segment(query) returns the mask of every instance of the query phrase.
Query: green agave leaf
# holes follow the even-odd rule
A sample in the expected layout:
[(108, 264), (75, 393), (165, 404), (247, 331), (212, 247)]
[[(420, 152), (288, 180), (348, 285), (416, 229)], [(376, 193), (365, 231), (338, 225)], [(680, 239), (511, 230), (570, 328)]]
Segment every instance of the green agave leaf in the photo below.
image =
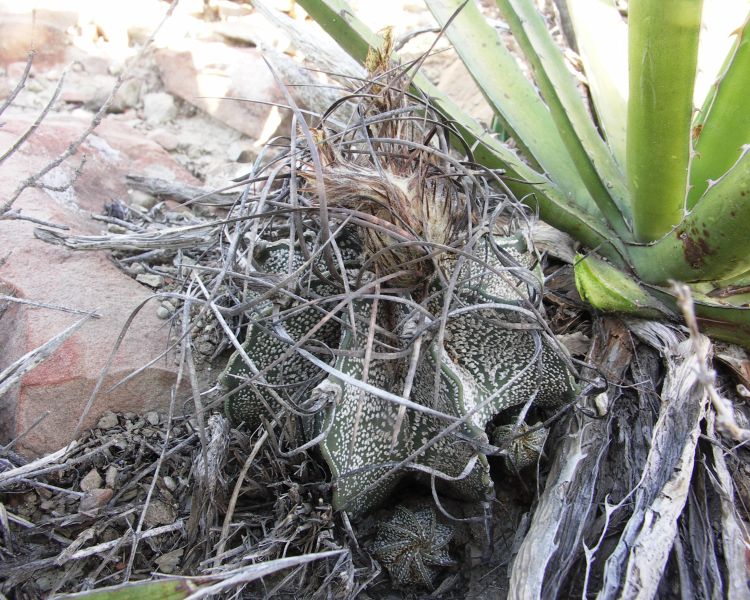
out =
[(659, 239), (682, 221), (684, 212), (690, 151), (690, 136), (693, 105), (692, 101), (701, 17), (702, 0), (631, 0), (629, 7), (629, 63), (630, 77), (627, 128), (627, 169), (632, 197), (635, 235), (639, 242), (648, 242)]
[(121, 586), (117, 586), (68, 595), (56, 596), (60, 600), (84, 599), (89, 600), (182, 600), (201, 589), (199, 580), (184, 578), (177, 578), (161, 581), (150, 581), (129, 583)]
[[(622, 237), (631, 237), (622, 214), (629, 210), (625, 178), (594, 125), (573, 79), (565, 63), (561, 52), (549, 33), (546, 23), (530, 0), (497, 0), (497, 4), (534, 71), (535, 79), (565, 146), (594, 202), (616, 232)], [(507, 71), (500, 65), (499, 72), (504, 82), (507, 77)]]
[[(741, 307), (726, 303), (719, 302), (715, 299), (698, 293), (693, 293), (694, 309), (701, 332), (723, 341), (736, 344), (750, 350), (750, 307), (745, 306)], [(650, 293), (676, 314), (680, 313), (674, 296), (670, 289), (649, 285), (645, 285)]]
[(600, 311), (632, 314), (642, 317), (655, 319), (674, 316), (666, 307), (652, 297), (639, 283), (635, 278), (629, 276), (619, 269), (593, 255), (586, 256), (578, 255), (574, 267), (576, 287), (582, 299)]
[(524, 151), (572, 200), (593, 214), (597, 213), (593, 200), (568, 153), (550, 112), (499, 37), (497, 33), (487, 22), (473, 2), (465, 3), (461, 0), (426, 0), (426, 4), (440, 24), (444, 27), (457, 10), (461, 9), (445, 32), (469, 71), (515, 141)]
[(599, 122), (611, 151), (621, 168), (625, 169), (628, 81), (628, 59), (627, 55), (628, 39), (627, 26), (612, 0), (567, 0), (568, 9), (575, 32), (576, 41)]
[(712, 281), (727, 279), (747, 271), (750, 263), (750, 237), (747, 233), (747, 225), (750, 221), (750, 146), (746, 146), (742, 156), (732, 169), (710, 187), (701, 200), (677, 228), (655, 244), (631, 247), (630, 253), (639, 276), (648, 283), (665, 284), (671, 279), (687, 282)]
[(323, 559), (336, 557), (342, 554), (343, 550), (335, 550), (278, 559), (246, 566), (219, 576), (186, 578), (182, 577), (157, 581), (131, 582), (116, 586), (55, 597), (59, 600), (85, 599), (90, 600), (182, 600), (202, 591), (204, 596), (217, 594), (236, 586), (252, 582), (280, 571)]
[(743, 146), (750, 143), (750, 112), (747, 108), (747, 99), (750, 86), (750, 14), (740, 29), (735, 33), (736, 39), (720, 76), (714, 84), (694, 126), (695, 150), (690, 169), (690, 188), (687, 203), (689, 210), (694, 207), (709, 187), (709, 180), (717, 180), (733, 166), (742, 153)]
[[(576, 285), (582, 298), (601, 311), (629, 314), (644, 318), (655, 319), (669, 319), (680, 320), (681, 314), (673, 292), (670, 288), (640, 283), (602, 260), (592, 256), (577, 260), (575, 268)], [(695, 312), (702, 332), (720, 340), (737, 344), (750, 349), (750, 307), (741, 306), (714, 298), (698, 291), (692, 285)]]

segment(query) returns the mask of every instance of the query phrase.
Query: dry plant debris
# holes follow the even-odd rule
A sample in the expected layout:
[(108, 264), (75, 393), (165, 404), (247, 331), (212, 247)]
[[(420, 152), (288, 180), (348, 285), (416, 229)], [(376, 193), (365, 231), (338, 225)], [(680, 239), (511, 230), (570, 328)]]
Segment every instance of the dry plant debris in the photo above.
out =
[[(436, 340), (451, 345), (450, 318), (481, 310), (501, 310), (510, 332), (534, 339), (530, 366), (546, 351), (568, 364), (543, 316), (541, 281), (514, 246), (530, 217), (505, 190), (499, 173), (481, 171), (471, 162), (470, 149), (451, 146), (456, 133), (424, 99), (407, 90), (409, 66), (397, 67), (374, 55), (370, 81), (347, 80), (351, 92), (329, 111), (320, 127), (310, 128), (297, 110), (289, 140), (267, 147), (239, 188), (239, 199), (229, 206), (223, 197), (183, 189), (188, 205), (220, 205), (214, 216), (166, 211), (160, 203), (145, 213), (111, 205), (109, 235), (83, 238), (44, 228), (36, 235), (77, 250), (106, 248), (133, 277), (153, 275), (164, 318), (170, 321), (194, 397), (168, 417), (110, 414), (71, 447), (27, 465), (7, 447), (0, 455), (0, 593), (33, 598), (139, 581), (160, 574), (192, 575), (182, 597), (234, 594), (249, 597), (390, 597), (375, 554), (398, 583), (435, 585), (433, 567), (449, 565), (447, 522), (456, 525), (453, 547), (462, 572), (445, 577), (434, 594), (449, 597), (499, 597), (523, 586), (537, 597), (584, 596), (595, 581), (605, 597), (662, 591), (678, 576), (696, 586), (696, 595), (742, 595), (746, 590), (745, 553), (750, 492), (746, 445), (731, 445), (715, 430), (746, 431), (746, 406), (724, 401), (733, 395), (727, 374), (711, 374), (708, 342), (662, 324), (587, 318), (561, 287), (553, 295), (553, 330), (592, 340), (582, 380), (594, 384), (580, 397), (583, 407), (529, 427), (545, 410), (525, 401), (496, 421), (499, 447), (481, 437), (492, 416), (458, 439), (469, 448), (465, 479), (477, 465), (501, 482), (491, 503), (462, 505), (446, 497), (436, 468), (414, 469), (421, 447), (382, 465), (374, 481), (413, 469), (421, 472), (400, 482), (407, 501), (391, 521), (380, 512), (352, 522), (337, 503), (336, 459), (325, 461), (315, 449), (334, 428), (331, 399), (367, 385), (354, 404), (350, 429), (364, 431), (366, 408), (380, 403), (393, 409), (395, 419), (382, 429), (381, 448), (392, 450), (410, 433), (409, 390), (419, 389), (420, 361)], [(234, 353), (224, 379), (229, 390), (199, 388), (195, 367)], [(472, 420), (472, 414), (451, 415), (432, 407), (450, 425), (426, 429), (425, 442), (447, 442)], [(494, 272), (518, 300), (496, 295), (470, 282), (486, 280)], [(415, 189), (436, 201), (427, 215), (413, 211)], [(229, 415), (256, 427), (235, 429), (216, 411), (229, 399)], [(231, 398), (242, 389), (253, 399), (250, 411), (235, 411)], [(377, 372), (394, 359), (405, 361), (401, 377)], [(387, 532), (410, 530), (397, 553)], [(547, 469), (539, 459), (545, 440), (551, 463)], [(432, 491), (439, 514), (423, 509)], [(491, 467), (484, 456), (505, 457)], [(447, 221), (437, 209), (450, 205)]]

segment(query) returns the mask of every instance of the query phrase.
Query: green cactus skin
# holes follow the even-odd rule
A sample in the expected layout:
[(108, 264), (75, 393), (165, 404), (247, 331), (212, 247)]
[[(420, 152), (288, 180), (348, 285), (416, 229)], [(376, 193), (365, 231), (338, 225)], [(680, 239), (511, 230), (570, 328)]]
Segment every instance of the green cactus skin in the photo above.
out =
[[(536, 258), (520, 236), (496, 237), (492, 241), (504, 251), (505, 265), (491, 249), (492, 242), (485, 235), (473, 248), (474, 261), (465, 261), (457, 277), (456, 297), (462, 305), (495, 303), (503, 306), (466, 311), (448, 318), (441, 347), (434, 338), (424, 345), (409, 400), (464, 421), (456, 430), (433, 443), (413, 461), (448, 478), (438, 478), (440, 491), (463, 500), (489, 499), (495, 493), (486, 456), (475, 449), (489, 443), (485, 429), (500, 412), (519, 408), (529, 402), (539, 406), (557, 406), (573, 400), (575, 388), (563, 360), (537, 330), (515, 327), (523, 322), (515, 308), (525, 306), (533, 289), (542, 290)], [(266, 383), (280, 390), (297, 390), (317, 379), (321, 381), (311, 395), (329, 394), (332, 399), (313, 431), (308, 425), (308, 437), (328, 431), (318, 446), (331, 471), (334, 483), (333, 508), (347, 511), (354, 516), (365, 514), (385, 502), (408, 472), (402, 470), (386, 475), (392, 466), (406, 459), (445, 430), (447, 421), (409, 408), (403, 413), (394, 445), (393, 430), (399, 420), (399, 405), (372, 394), (334, 374), (326, 376), (300, 355), (293, 355), (266, 374)], [(342, 351), (333, 365), (337, 372), (361, 381), (364, 370), (363, 356), (366, 344), (373, 300), (357, 300), (352, 303), (358, 324), (356, 333), (349, 325), (318, 332), (329, 346)], [(229, 397), (226, 410), (233, 420), (255, 424), (260, 414), (278, 406), (257, 384)], [(404, 356), (397, 360), (371, 359), (366, 383), (400, 395), (410, 359)], [(289, 347), (252, 323), (245, 344), (246, 351), (261, 369)], [(321, 316), (306, 308), (282, 323), (291, 339), (300, 339)], [(396, 324), (404, 321), (396, 303), (380, 300), (376, 322), (383, 330), (395, 332)], [(233, 356), (222, 379), (227, 390), (250, 374), (243, 361)], [(375, 351), (385, 351), (393, 341), (378, 332), (374, 337)], [(460, 263), (454, 258), (444, 261), (443, 268), (448, 277)], [(442, 305), (439, 296), (429, 305), (433, 315), (439, 315)], [(290, 263), (288, 255), (276, 257), (274, 269)], [(474, 456), (476, 462), (465, 478), (451, 481), (463, 473)], [(439, 393), (433, 393), (438, 372)]]
[(438, 567), (447, 567), (455, 564), (448, 552), (448, 545), (453, 535), (452, 527), (437, 522), (434, 510), (427, 508), (413, 512), (402, 506), (397, 506), (391, 518), (380, 523), (378, 534), (371, 548), (374, 555), (385, 566), (394, 582), (400, 586), (417, 586), (433, 590)]

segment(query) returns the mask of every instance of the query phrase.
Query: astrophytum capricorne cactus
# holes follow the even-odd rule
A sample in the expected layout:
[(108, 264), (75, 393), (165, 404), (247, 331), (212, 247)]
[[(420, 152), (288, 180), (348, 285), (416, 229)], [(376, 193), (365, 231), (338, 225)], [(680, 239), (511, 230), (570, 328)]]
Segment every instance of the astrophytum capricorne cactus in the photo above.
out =
[(519, 422), (529, 405), (555, 405), (572, 400), (573, 386), (563, 352), (544, 326), (538, 258), (528, 242), (527, 215), (503, 187), (496, 173), (475, 171), (470, 160), (460, 161), (450, 144), (461, 136), (428, 101), (408, 91), (409, 71), (390, 64), (390, 41), (368, 59), (371, 81), (349, 98), (360, 102), (342, 122), (334, 106), (315, 129), (303, 128), (304, 140), (296, 139), (285, 159), (277, 161), (257, 198), (238, 207), (253, 206), (254, 229), (244, 235), (252, 261), (246, 272), (277, 282), (267, 292), (250, 297), (245, 345), (233, 355), (221, 380), (228, 393), (227, 412), (235, 420), (256, 428), (262, 415), (281, 423), (294, 418), (302, 427), (284, 427), (284, 431), (305, 431), (305, 448), (316, 446), (329, 467), (334, 480), (333, 506), (359, 515), (382, 503), (409, 473), (435, 482), (438, 492), (472, 500), (489, 498), (494, 491), (485, 452), (491, 447), (485, 431), (500, 413), (503, 422)]
[(392, 516), (379, 524), (378, 534), (370, 549), (387, 570), (396, 584), (402, 586), (415, 586), (433, 589), (437, 568), (455, 565), (448, 552), (448, 545), (454, 532), (451, 527), (438, 522), (434, 510), (428, 508), (412, 511), (402, 506), (397, 506)]
[[(545, 338), (523, 324), (524, 301), (528, 301), (527, 283), (522, 278), (512, 277), (489, 251), (490, 241), (485, 236), (475, 247), (472, 255), (497, 273), (481, 271), (466, 263), (455, 276), (466, 306), (448, 312), (441, 343), (434, 332), (422, 347), (415, 362), (404, 340), (408, 322), (406, 303), (363, 298), (353, 300), (354, 326), (332, 318), (323, 324), (325, 284), (319, 281), (302, 284), (317, 304), (305, 304), (282, 298), (263, 302), (251, 324), (243, 347), (253, 369), (235, 352), (223, 377), (225, 388), (238, 390), (227, 401), (227, 413), (235, 420), (257, 427), (261, 414), (270, 417), (285, 406), (323, 404), (322, 415), (306, 416), (308, 438), (319, 437), (319, 448), (335, 477), (334, 506), (358, 515), (382, 503), (410, 470), (428, 471), (437, 477), (441, 489), (452, 495), (468, 499), (483, 499), (493, 494), (487, 459), (476, 447), (489, 444), (485, 429), (497, 414), (530, 402), (540, 405), (557, 405), (572, 398), (573, 389), (566, 367)], [(536, 273), (528, 268), (534, 259), (520, 236), (492, 238), (495, 247), (516, 265), (512, 268), (533, 282)], [(278, 243), (257, 254), (259, 271), (289, 264), (289, 243)], [(397, 402), (414, 363), (409, 407)], [(427, 303), (436, 313), (442, 303), (436, 283), (433, 301)], [(293, 346), (316, 328), (302, 351), (294, 351)], [(349, 274), (353, 286), (360, 273), (352, 269)], [(295, 289), (293, 296), (305, 294), (305, 289)], [(303, 259), (299, 250), (293, 264)]]

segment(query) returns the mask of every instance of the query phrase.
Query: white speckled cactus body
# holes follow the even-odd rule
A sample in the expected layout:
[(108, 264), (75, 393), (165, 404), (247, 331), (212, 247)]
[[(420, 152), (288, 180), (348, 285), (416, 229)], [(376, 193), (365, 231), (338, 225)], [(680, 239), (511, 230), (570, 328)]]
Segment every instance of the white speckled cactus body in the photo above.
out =
[(469, 145), (453, 144), (461, 135), (426, 98), (409, 91), (412, 73), (391, 63), (392, 38), (386, 34), (384, 48), (371, 50), (367, 63), (370, 79), (347, 98), (355, 110), (342, 116), (336, 112), (347, 103), (337, 103), (291, 144), (290, 153), (271, 170), (286, 177), (268, 208), (264, 204), (272, 186), (265, 183), (258, 205), (267, 217), (254, 243), (253, 268), (280, 281), (251, 315), (243, 351), (234, 355), (222, 380), (228, 392), (227, 413), (255, 428), (261, 415), (301, 418), (309, 445), (316, 445), (333, 475), (333, 507), (361, 515), (386, 500), (407, 476), (434, 478), (440, 491), (474, 501), (492, 496), (493, 486), (486, 456), (489, 440), (486, 431), (499, 413), (570, 401), (574, 388), (561, 350), (545, 328), (538, 258), (526, 239), (528, 214), (508, 192), (497, 173), (475, 168)]
[[(310, 339), (339, 355), (335, 360), (319, 352), (317, 361), (290, 348), (320, 323), (323, 314), (308, 306), (298, 309), (287, 300), (267, 301), (250, 327), (243, 347), (255, 369), (248, 366), (238, 352), (234, 354), (222, 379), (227, 390), (238, 389), (227, 401), (227, 413), (236, 421), (257, 427), (263, 414), (270, 418), (286, 401), (293, 406), (325, 405), (317, 419), (306, 417), (308, 439), (320, 438), (319, 448), (334, 478), (334, 506), (358, 516), (383, 503), (408, 474), (431, 472), (442, 491), (467, 500), (487, 499), (494, 491), (486, 456), (476, 448), (490, 444), (485, 431), (497, 414), (530, 402), (539, 405), (558, 405), (572, 399), (573, 387), (565, 365), (544, 337), (524, 321), (530, 294), (539, 294), (540, 280), (531, 268), (536, 260), (519, 236), (494, 237), (492, 242), (509, 264), (504, 266), (495, 254), (488, 254), (490, 242), (486, 236), (477, 243), (468, 262), (455, 274), (456, 261), (447, 261), (444, 276), (456, 275), (456, 307), (449, 310), (441, 342), (437, 329), (425, 335), (408, 400), (415, 404), (405, 409), (379, 390), (401, 398), (411, 359), (406, 342), (406, 304), (378, 298), (378, 314), (372, 319), (374, 299), (353, 300), (354, 327), (348, 322), (347, 309), (321, 326)], [(431, 284), (430, 319), (438, 324), (443, 298), (438, 278)], [(278, 261), (260, 260), (257, 266), (267, 271), (270, 266), (289, 265), (288, 253)], [(306, 286), (317, 302), (326, 286), (318, 281)], [(350, 270), (350, 286), (356, 283), (359, 273)], [(254, 375), (277, 362), (262, 378)], [(368, 338), (372, 345), (366, 362)], [(301, 252), (291, 262), (303, 260)], [(433, 409), (429, 415), (418, 408)]]

